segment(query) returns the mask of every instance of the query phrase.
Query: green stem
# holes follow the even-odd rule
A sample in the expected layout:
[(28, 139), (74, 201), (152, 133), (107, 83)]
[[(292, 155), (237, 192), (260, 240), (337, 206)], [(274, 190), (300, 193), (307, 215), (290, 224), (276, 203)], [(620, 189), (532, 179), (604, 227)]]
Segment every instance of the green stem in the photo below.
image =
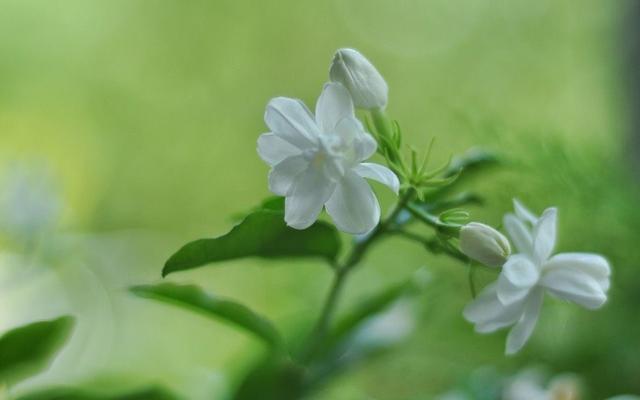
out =
[(389, 232), (391, 227), (401, 211), (402, 211), (415, 195), (414, 191), (410, 189), (403, 193), (388, 217), (377, 226), (368, 237), (354, 246), (349, 255), (343, 263), (336, 266), (333, 282), (329, 293), (325, 301), (321, 314), (311, 335), (308, 346), (302, 355), (301, 360), (306, 363), (310, 361), (324, 341), (331, 320), (335, 312), (339, 298), (349, 273), (362, 259), (371, 245), (386, 233)]
[(374, 109), (369, 111), (375, 128), (379, 135), (383, 135), (390, 138), (393, 128), (390, 120), (387, 116), (384, 110), (378, 109)]
[(460, 226), (445, 223), (439, 220), (439, 218), (429, 213), (412, 203), (407, 203), (406, 209), (417, 219), (428, 225), (432, 226), (435, 230), (441, 233), (444, 233), (450, 236), (455, 237), (459, 235)]
[(475, 286), (474, 274), (475, 270), (474, 266), (471, 261), (468, 264), (469, 271), (468, 272), (468, 281), (471, 293), (473, 299), (475, 299), (477, 294)]
[(392, 232), (422, 245), (434, 254), (443, 253), (463, 263), (468, 263), (469, 261), (468, 257), (452, 246), (444, 246), (437, 237), (427, 238), (419, 234), (401, 229), (397, 229)]

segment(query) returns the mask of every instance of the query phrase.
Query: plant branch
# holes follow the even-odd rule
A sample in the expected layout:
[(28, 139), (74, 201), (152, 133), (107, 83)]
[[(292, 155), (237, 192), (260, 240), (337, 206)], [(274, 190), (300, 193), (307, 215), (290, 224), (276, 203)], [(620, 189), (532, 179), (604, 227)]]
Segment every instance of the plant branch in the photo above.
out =
[(413, 203), (409, 202), (406, 206), (406, 208), (415, 218), (432, 227), (438, 232), (448, 234), (446, 235), (457, 237), (459, 233), (460, 227), (459, 225), (448, 224), (441, 221), (438, 217), (433, 215), (422, 209)]
[(302, 361), (306, 363), (310, 361), (324, 341), (329, 325), (334, 313), (348, 274), (362, 259), (371, 245), (384, 235), (390, 231), (393, 224), (398, 215), (415, 196), (415, 192), (410, 189), (401, 194), (400, 198), (387, 218), (376, 226), (372, 232), (363, 240), (355, 244), (344, 262), (335, 266), (335, 272), (333, 282), (324, 304), (321, 314), (315, 327), (311, 334), (308, 346), (301, 356)]

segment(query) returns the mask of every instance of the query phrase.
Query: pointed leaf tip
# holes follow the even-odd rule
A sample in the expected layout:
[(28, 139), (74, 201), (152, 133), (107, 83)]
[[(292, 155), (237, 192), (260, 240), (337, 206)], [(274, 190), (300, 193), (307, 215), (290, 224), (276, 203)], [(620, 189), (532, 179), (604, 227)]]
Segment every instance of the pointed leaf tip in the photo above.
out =
[(0, 382), (12, 384), (47, 369), (57, 353), (69, 337), (75, 322), (74, 318), (70, 316), (63, 316), (55, 319), (36, 322), (13, 329), (0, 336)]
[(230, 231), (226, 234), (216, 238), (196, 240), (187, 244), (170, 257), (163, 268), (162, 274), (163, 278), (170, 273), (191, 269), (211, 263), (248, 257), (258, 257), (270, 259), (277, 258), (306, 257), (323, 257), (333, 261), (337, 257), (341, 245), (338, 232), (333, 226), (321, 221), (304, 230), (297, 230), (287, 226), (284, 220), (284, 212), (268, 209), (261, 209), (250, 214)]

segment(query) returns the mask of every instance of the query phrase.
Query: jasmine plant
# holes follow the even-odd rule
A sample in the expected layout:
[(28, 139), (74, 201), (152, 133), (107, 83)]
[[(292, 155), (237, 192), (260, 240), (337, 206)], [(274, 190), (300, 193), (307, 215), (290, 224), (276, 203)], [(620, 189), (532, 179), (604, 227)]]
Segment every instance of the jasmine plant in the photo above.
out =
[[(327, 261), (334, 278), (315, 323), (303, 337), (289, 344), (273, 323), (235, 300), (218, 297), (192, 285), (163, 284), (132, 287), (134, 294), (185, 307), (225, 321), (258, 337), (269, 349), (237, 385), (232, 396), (236, 399), (296, 399), (307, 396), (342, 370), (402, 339), (413, 326), (402, 301), (425, 288), (419, 272), (401, 284), (383, 289), (341, 319), (334, 318), (347, 280), (372, 248), (383, 239), (393, 236), (420, 243), (429, 253), (446, 255), (470, 270), (479, 264), (499, 273), (496, 282), (487, 286), (464, 310), (464, 317), (475, 324), (477, 332), (486, 333), (513, 325), (505, 351), (511, 355), (523, 347), (533, 331), (545, 292), (593, 310), (606, 302), (610, 271), (609, 263), (600, 255), (581, 253), (568, 253), (552, 256), (556, 234), (556, 208), (550, 208), (539, 217), (516, 201), (514, 214), (507, 214), (504, 223), (509, 238), (488, 225), (470, 221), (466, 206), (478, 201), (476, 194), (449, 195), (467, 173), (497, 161), (489, 153), (474, 153), (453, 159), (435, 169), (430, 166), (432, 144), (423, 154), (406, 145), (400, 125), (387, 114), (388, 86), (381, 74), (361, 53), (352, 49), (339, 49), (331, 62), (329, 77), (312, 113), (300, 99), (277, 97), (268, 102), (264, 118), (269, 131), (257, 139), (258, 154), (269, 166), (268, 187), (276, 197), (266, 199), (225, 235), (197, 240), (185, 245), (169, 258), (162, 271), (163, 276), (219, 262), (246, 257), (259, 257), (268, 259), (314, 257)], [(383, 214), (376, 196), (367, 180), (379, 181), (398, 196), (394, 204)], [(372, 334), (378, 328), (393, 327), (383, 339)], [(344, 252), (340, 231), (353, 236)], [(408, 224), (419, 224), (429, 235), (406, 229)], [(386, 165), (367, 162), (376, 152)], [(325, 209), (332, 223), (319, 218)], [(475, 297), (475, 284), (470, 273), (471, 290)]]

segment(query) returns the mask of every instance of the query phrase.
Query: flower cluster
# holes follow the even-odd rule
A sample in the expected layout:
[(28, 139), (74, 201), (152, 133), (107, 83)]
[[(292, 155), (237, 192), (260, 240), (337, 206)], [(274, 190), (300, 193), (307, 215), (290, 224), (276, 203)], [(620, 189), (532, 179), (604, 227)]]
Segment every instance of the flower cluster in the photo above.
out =
[[(316, 104), (314, 116), (300, 100), (281, 97), (271, 99), (266, 108), (265, 121), (270, 130), (258, 138), (258, 154), (270, 165), (269, 187), (272, 192), (285, 198), (285, 222), (294, 229), (306, 229), (316, 221), (324, 208), (339, 229), (350, 234), (366, 234), (379, 225), (381, 211), (377, 198), (365, 179), (372, 179), (385, 184), (401, 197), (385, 228), (392, 228), (415, 240), (417, 235), (402, 231), (402, 224), (392, 218), (407, 210), (417, 219), (437, 230), (435, 240), (416, 238), (434, 252), (444, 252), (460, 260), (471, 259), (500, 271), (497, 281), (489, 285), (464, 310), (464, 317), (475, 325), (476, 332), (487, 333), (511, 326), (505, 351), (510, 355), (521, 349), (532, 334), (546, 293), (590, 309), (597, 309), (606, 302), (609, 285), (610, 267), (606, 259), (599, 255), (586, 253), (565, 253), (552, 255), (556, 241), (557, 209), (549, 208), (538, 217), (517, 201), (513, 201), (516, 210), (503, 218), (508, 238), (490, 226), (476, 222), (461, 225), (468, 216), (466, 211), (453, 208), (444, 211), (439, 215), (429, 214), (436, 206), (429, 204), (429, 195), (439, 195), (436, 188), (451, 185), (463, 169), (451, 169), (449, 163), (433, 172), (425, 171), (431, 148), (422, 162), (418, 162), (416, 152), (412, 149), (410, 163), (403, 158), (401, 133), (398, 123), (387, 118), (384, 110), (388, 101), (388, 85), (378, 71), (362, 54), (352, 49), (340, 49), (335, 55), (329, 71), (330, 82), (325, 85)], [(368, 111), (367, 130), (355, 115), (356, 107)], [(387, 166), (365, 162), (377, 152), (384, 156)], [(459, 248), (451, 244), (459, 239)]]
[[(599, 255), (588, 253), (563, 253), (551, 256), (556, 243), (557, 227), (557, 209), (548, 207), (539, 218), (517, 201), (514, 202), (515, 213), (505, 214), (503, 224), (517, 252), (506, 259), (497, 281), (486, 287), (475, 300), (464, 309), (464, 317), (475, 324), (476, 332), (489, 333), (505, 327), (513, 326), (507, 338), (506, 353), (511, 355), (521, 349), (532, 334), (538, 318), (544, 294), (548, 293), (555, 297), (575, 303), (589, 309), (597, 309), (605, 303), (609, 287), (610, 267), (606, 259)], [(504, 245), (484, 245), (503, 235), (489, 227), (483, 241), (461, 234), (461, 249), (470, 257), (490, 266), (496, 266), (490, 262), (504, 257)]]
[(285, 197), (285, 222), (295, 229), (305, 229), (314, 223), (324, 207), (340, 230), (354, 234), (363, 234), (372, 230), (380, 220), (380, 208), (377, 198), (364, 178), (379, 181), (398, 193), (399, 187), (398, 177), (388, 168), (378, 164), (364, 162), (376, 152), (377, 143), (355, 116), (355, 106), (368, 108), (386, 104), (386, 84), (380, 75), (366, 59), (354, 50), (345, 49), (337, 52), (331, 67), (331, 82), (325, 85), (317, 102), (314, 116), (301, 100), (282, 97), (271, 99), (266, 108), (265, 121), (270, 130), (258, 138), (258, 154), (272, 167), (269, 176), (269, 188), (275, 194)]

